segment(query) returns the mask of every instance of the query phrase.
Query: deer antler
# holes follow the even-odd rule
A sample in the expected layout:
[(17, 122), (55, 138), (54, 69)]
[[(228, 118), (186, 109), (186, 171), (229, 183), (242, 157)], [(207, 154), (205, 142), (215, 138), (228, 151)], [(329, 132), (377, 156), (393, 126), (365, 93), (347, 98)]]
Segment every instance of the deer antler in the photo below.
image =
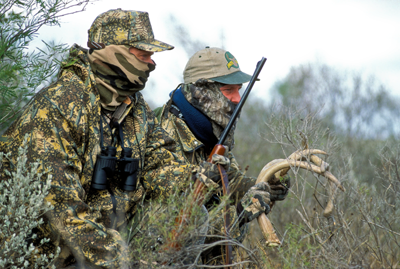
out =
[[(270, 162), (264, 166), (257, 179), (256, 183), (265, 182), (276, 184), (280, 177), (286, 174), (290, 168), (296, 167), (305, 169), (316, 173), (325, 177), (329, 180), (330, 185), (329, 198), (328, 203), (323, 213), (325, 217), (331, 216), (334, 207), (333, 204), (334, 185), (344, 192), (345, 190), (336, 177), (329, 172), (329, 164), (325, 162), (315, 154), (320, 154), (327, 155), (326, 152), (316, 149), (306, 149), (301, 151), (297, 151), (293, 153), (286, 159), (277, 159)], [(265, 214), (261, 214), (258, 218), (258, 222), (265, 238), (267, 246), (279, 246), (281, 243), (275, 232), (271, 223)]]

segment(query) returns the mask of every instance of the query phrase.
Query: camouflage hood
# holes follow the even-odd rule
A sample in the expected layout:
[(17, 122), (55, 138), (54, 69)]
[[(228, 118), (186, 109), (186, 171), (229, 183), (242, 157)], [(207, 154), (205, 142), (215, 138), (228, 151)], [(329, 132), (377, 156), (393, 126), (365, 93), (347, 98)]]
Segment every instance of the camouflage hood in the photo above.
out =
[(96, 78), (97, 87), (101, 97), (101, 103), (103, 107), (113, 110), (123, 102), (129, 95), (133, 95), (134, 93), (144, 89), (146, 83), (150, 73), (155, 69), (155, 64), (151, 64), (141, 61), (133, 54), (129, 53), (129, 46), (123, 45), (109, 45), (102, 49), (96, 50), (91, 49), (88, 53), (88, 57), (92, 68)]
[(83, 48), (76, 44), (73, 44), (70, 49), (68, 58), (66, 60), (62, 62), (60, 71), (58, 75), (58, 77), (62, 76), (63, 75), (63, 71), (69, 69), (78, 75), (82, 81), (84, 81), (88, 78), (90, 74), (92, 75), (92, 79), (94, 80), (93, 73), (89, 72), (90, 68), (91, 70), (89, 60), (87, 56), (87, 52), (88, 50)]
[[(68, 58), (63, 62), (59, 76), (63, 75), (65, 70), (70, 70), (80, 77), (81, 81), (86, 81), (90, 75), (91, 81), (99, 93), (102, 106), (112, 110), (130, 95), (133, 95), (144, 88), (150, 72), (155, 69), (155, 65), (142, 62), (133, 55), (128, 52), (128, 48), (123, 45), (112, 45), (100, 50), (95, 50), (90, 54), (90, 50), (85, 49), (75, 44), (70, 49)], [(105, 62), (110, 61), (111, 63)]]
[[(211, 82), (205, 79), (200, 79), (194, 83), (184, 84), (182, 91), (187, 101), (193, 106), (199, 110), (211, 120), (214, 135), (219, 139), (223, 131), (227, 125), (236, 106), (236, 105), (223, 95), (220, 90), (221, 84), (217, 82)], [(234, 148), (234, 132), (236, 124), (235, 124), (228, 135), (224, 145), (228, 146), (230, 150)]]

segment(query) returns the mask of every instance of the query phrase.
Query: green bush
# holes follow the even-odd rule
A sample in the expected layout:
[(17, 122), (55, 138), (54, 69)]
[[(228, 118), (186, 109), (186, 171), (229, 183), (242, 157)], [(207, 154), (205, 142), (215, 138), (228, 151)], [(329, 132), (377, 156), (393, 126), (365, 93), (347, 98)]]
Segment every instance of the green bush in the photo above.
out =
[[(0, 268), (46, 268), (51, 267), (51, 262), (58, 253), (49, 256), (43, 255), (38, 255), (37, 246), (28, 243), (30, 239), (36, 238), (36, 234), (32, 231), (44, 222), (41, 217), (44, 213), (52, 208), (44, 199), (47, 195), (51, 186), (51, 180), (52, 176), (47, 172), (38, 172), (39, 162), (32, 162), (27, 165), (27, 141), (25, 137), (24, 147), (19, 148), (19, 154), (16, 159), (14, 172), (6, 171), (10, 179), (0, 181), (0, 242)], [(12, 162), (9, 158), (9, 154), (0, 153), (0, 167), (5, 161)], [(41, 240), (41, 245), (45, 243), (47, 239)], [(41, 178), (45, 178), (44, 182)], [(31, 263), (34, 259), (34, 264)]]
[(61, 17), (76, 13), (84, 10), (88, 3), (94, 0), (0, 0), (0, 135), (18, 117), (23, 107), (38, 90), (50, 84), (53, 80), (61, 61), (66, 56), (67, 48), (65, 44), (55, 44), (53, 41), (43, 42), (44, 48), (39, 48), (36, 51), (31, 49), (31, 42), (38, 37), (38, 30), (43, 26), (59, 26)]
[[(338, 106), (332, 106), (332, 113), (328, 113), (318, 104), (307, 104), (289, 95), (293, 102), (285, 105), (269, 104), (251, 100), (246, 106), (235, 136), (237, 141), (235, 154), (239, 162), (245, 166), (250, 165), (249, 173), (256, 176), (263, 166), (273, 159), (286, 158), (292, 151), (303, 149), (307, 143), (309, 148), (317, 148), (325, 151), (330, 155), (321, 157), (330, 164), (330, 170), (342, 183), (347, 192), (336, 191), (335, 209), (331, 218), (325, 218), (322, 213), (327, 203), (329, 187), (325, 178), (306, 171), (291, 170), (292, 185), (290, 193), (285, 201), (277, 203), (268, 216), (272, 222), (283, 244), (279, 249), (266, 248), (262, 237), (257, 244), (263, 249), (265, 266), (276, 268), (399, 268), (400, 246), (400, 223), (398, 207), (400, 180), (398, 173), (400, 157), (397, 134), (389, 128), (379, 129), (374, 133), (372, 128), (367, 132), (354, 133), (352, 125), (337, 126), (338, 122), (330, 121), (326, 115), (340, 113), (340, 109), (349, 109), (342, 103)], [(385, 100), (391, 100), (380, 110), (363, 110), (363, 117), (377, 117), (391, 115), (386, 119), (388, 124), (398, 116), (393, 108), (397, 100), (386, 93)], [(369, 92), (371, 99), (365, 102), (384, 102), (373, 92)], [(351, 90), (343, 89), (342, 95), (352, 94)], [(308, 87), (314, 81), (308, 81)], [(297, 97), (305, 101), (304, 96)], [(383, 92), (378, 87), (378, 94)], [(330, 91), (328, 86), (324, 91)], [(320, 95), (325, 95), (321, 89)], [(357, 118), (357, 113), (351, 116)], [(290, 84), (295, 88), (297, 84)]]

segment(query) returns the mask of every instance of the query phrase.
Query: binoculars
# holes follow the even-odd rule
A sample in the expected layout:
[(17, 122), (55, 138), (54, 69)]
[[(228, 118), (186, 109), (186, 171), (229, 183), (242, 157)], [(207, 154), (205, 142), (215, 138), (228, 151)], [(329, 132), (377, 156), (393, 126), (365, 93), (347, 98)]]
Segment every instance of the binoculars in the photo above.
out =
[(132, 154), (132, 149), (130, 148), (124, 148), (121, 153), (121, 158), (117, 161), (119, 162), (118, 167), (120, 169), (118, 169), (122, 179), (121, 184), (121, 188), (125, 191), (133, 191), (136, 189), (137, 177), (139, 165), (139, 159), (135, 159), (131, 158)]
[(113, 176), (115, 172), (119, 173), (121, 181), (120, 184), (121, 189), (125, 191), (133, 191), (136, 189), (137, 177), (139, 169), (139, 159), (135, 159), (131, 158), (132, 154), (132, 148), (123, 148), (120, 159), (117, 159), (116, 154), (116, 147), (108, 146), (101, 149), (101, 154), (97, 156), (97, 159), (94, 170), (93, 175), (91, 188), (98, 190), (103, 190), (107, 189), (107, 178)]

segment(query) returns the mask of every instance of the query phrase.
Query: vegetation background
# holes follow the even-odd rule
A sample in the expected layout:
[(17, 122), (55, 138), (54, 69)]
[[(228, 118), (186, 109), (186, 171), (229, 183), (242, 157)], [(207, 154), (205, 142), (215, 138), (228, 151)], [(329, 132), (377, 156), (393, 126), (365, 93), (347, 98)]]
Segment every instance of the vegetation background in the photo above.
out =
[[(247, 174), (256, 177), (265, 164), (275, 159), (285, 158), (293, 152), (304, 148), (306, 142), (309, 148), (317, 148), (325, 151), (330, 155), (322, 156), (330, 165), (330, 170), (342, 183), (347, 192), (336, 192), (334, 216), (327, 219), (321, 214), (327, 202), (327, 187), (325, 179), (309, 172), (291, 170), (292, 185), (290, 193), (285, 201), (276, 204), (269, 216), (282, 242), (282, 246), (278, 248), (265, 248), (264, 238), (254, 237), (246, 252), (248, 256), (243, 258), (253, 262), (253, 266), (267, 268), (400, 268), (400, 262), (400, 181), (399, 112), (400, 101), (372, 77), (366, 78), (360, 73), (345, 73), (320, 63), (307, 63), (292, 67), (285, 78), (277, 82), (270, 91), (274, 101), (270, 103), (250, 97), (242, 112), (235, 135), (236, 139), (235, 155), (242, 167), (247, 169)], [(90, 0), (76, 1), (52, 1), (0, 1), (0, 134), (4, 131), (21, 112), (23, 107), (37, 91), (54, 80), (60, 61), (65, 58), (67, 46), (50, 41), (43, 42), (43, 48), (33, 52), (29, 48), (30, 42), (35, 39), (38, 29), (44, 25), (58, 25), (60, 17), (83, 10)], [(0, 263), (5, 268), (17, 268), (30, 267), (25, 263), (35, 251), (22, 244), (30, 233), (25, 229), (29, 206), (22, 211), (19, 206), (11, 207), (12, 197), (25, 197), (18, 200), (19, 205), (36, 204), (35, 213), (29, 213), (35, 219), (48, 208), (41, 203), (47, 189), (38, 187), (39, 176), (35, 175), (34, 170), (21, 170), (12, 182), (1, 182), (0, 241), (15, 243), (3, 244), (0, 248)], [(206, 46), (201, 41), (190, 39), (186, 28), (179, 22), (171, 18), (171, 27), (175, 27), (176, 39), (180, 45), (186, 48), (188, 58), (196, 51)], [(153, 256), (140, 256), (151, 266)], [(29, 195), (33, 188), (39, 189), (37, 196)], [(50, 260), (43, 258), (42, 266), (46, 267)], [(21, 166), (25, 167), (23, 159), (25, 153), (21, 151)], [(12, 192), (22, 188), (25, 192)], [(23, 189), (17, 182), (25, 184)], [(20, 235), (16, 240), (14, 234)]]

